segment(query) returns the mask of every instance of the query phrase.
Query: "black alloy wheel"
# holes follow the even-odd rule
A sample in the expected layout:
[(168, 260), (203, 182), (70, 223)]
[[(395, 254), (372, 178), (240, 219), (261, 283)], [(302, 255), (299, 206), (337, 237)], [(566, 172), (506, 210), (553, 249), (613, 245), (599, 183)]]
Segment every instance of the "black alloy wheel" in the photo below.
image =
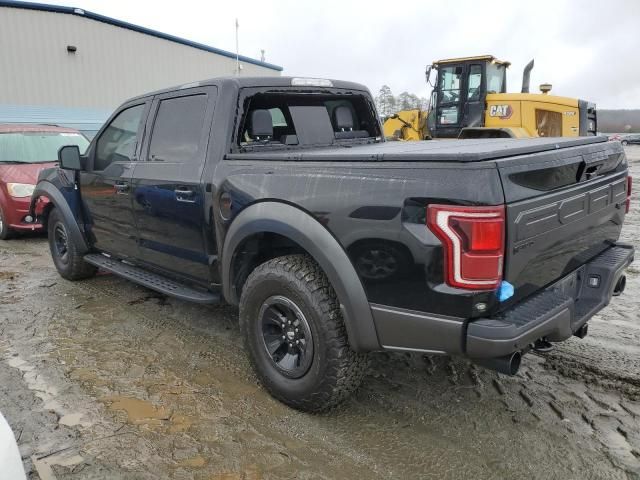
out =
[(300, 378), (307, 372), (311, 365), (313, 358), (313, 338), (309, 324), (301, 309), (291, 300), (281, 295), (276, 295), (268, 298), (261, 306), (259, 316), (261, 324), (263, 344), (276, 369), (288, 378)]
[(68, 264), (69, 258), (69, 251), (68, 238), (66, 230), (63, 224), (59, 223), (55, 225), (53, 232), (53, 244), (55, 249), (55, 253), (60, 262), (64, 264)]

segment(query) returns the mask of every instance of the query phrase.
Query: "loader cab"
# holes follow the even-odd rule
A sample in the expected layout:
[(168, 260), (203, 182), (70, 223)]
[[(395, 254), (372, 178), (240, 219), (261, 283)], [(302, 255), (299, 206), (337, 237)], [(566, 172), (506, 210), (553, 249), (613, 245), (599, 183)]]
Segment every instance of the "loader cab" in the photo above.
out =
[(435, 62), (427, 68), (427, 82), (433, 87), (427, 124), (432, 138), (457, 138), (461, 130), (466, 127), (483, 127), (484, 119), (485, 102), (487, 93), (506, 93), (506, 70), (509, 64), (487, 55), (483, 56), (441, 60)]

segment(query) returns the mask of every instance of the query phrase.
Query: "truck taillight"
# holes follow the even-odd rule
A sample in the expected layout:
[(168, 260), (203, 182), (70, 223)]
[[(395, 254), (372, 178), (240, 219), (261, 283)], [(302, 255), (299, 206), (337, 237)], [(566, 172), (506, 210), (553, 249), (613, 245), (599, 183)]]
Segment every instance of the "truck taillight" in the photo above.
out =
[(632, 189), (632, 185), (633, 181), (631, 176), (627, 176), (627, 193), (625, 209), (625, 213), (629, 213), (630, 209), (631, 199)]
[(478, 290), (488, 290), (498, 287), (502, 279), (505, 242), (505, 206), (472, 206), (428, 205), (427, 210), (427, 227), (442, 241), (444, 253), (444, 271), (446, 283), (454, 287)]

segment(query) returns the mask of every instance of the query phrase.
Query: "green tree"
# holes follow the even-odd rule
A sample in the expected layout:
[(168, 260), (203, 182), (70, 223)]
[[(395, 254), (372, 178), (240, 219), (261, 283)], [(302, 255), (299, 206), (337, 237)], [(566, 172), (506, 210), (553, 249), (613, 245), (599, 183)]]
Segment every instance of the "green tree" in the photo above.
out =
[(380, 89), (378, 94), (375, 98), (376, 105), (378, 112), (381, 116), (386, 117), (391, 115), (395, 113), (396, 105), (396, 100), (389, 86), (383, 85)]

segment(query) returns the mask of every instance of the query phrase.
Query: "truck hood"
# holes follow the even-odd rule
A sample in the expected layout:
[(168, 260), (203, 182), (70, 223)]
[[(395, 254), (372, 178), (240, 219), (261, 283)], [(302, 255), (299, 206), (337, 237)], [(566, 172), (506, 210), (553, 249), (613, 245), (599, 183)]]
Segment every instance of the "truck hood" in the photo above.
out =
[(257, 147), (251, 152), (228, 154), (227, 159), (234, 159), (288, 161), (405, 161), (476, 162), (556, 150), (577, 146), (608, 142), (607, 136), (594, 137), (513, 139), (509, 138), (492, 139), (438, 140), (409, 142), (391, 141), (372, 144), (349, 144), (304, 150), (273, 150), (271, 146)]

